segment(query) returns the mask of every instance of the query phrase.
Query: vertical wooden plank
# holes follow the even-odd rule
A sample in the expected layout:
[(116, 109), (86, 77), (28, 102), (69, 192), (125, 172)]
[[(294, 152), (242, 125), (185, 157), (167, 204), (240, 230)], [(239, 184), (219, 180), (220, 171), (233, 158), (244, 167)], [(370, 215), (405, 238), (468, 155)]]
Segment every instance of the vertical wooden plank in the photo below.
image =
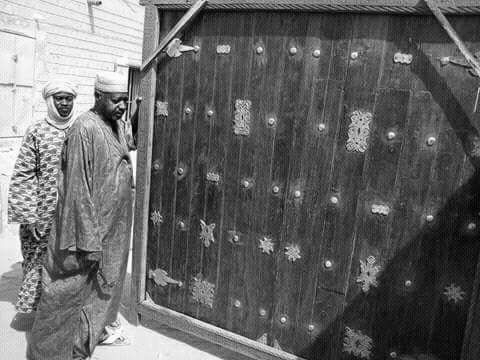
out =
[[(215, 279), (210, 276), (206, 277), (202, 272), (202, 261), (205, 251), (212, 251), (205, 248), (200, 238), (201, 229), (200, 220), (208, 224), (214, 223), (216, 219), (205, 218), (205, 197), (207, 185), (206, 176), (211, 130), (211, 124), (205, 113), (205, 105), (209, 102), (213, 92), (212, 83), (214, 79), (215, 64), (212, 55), (215, 50), (215, 18), (210, 14), (203, 14), (200, 32), (201, 46), (199, 53), (200, 57), (196, 81), (195, 123), (195, 143), (193, 147), (190, 181), (191, 191), (189, 202), (189, 227), (187, 233), (188, 241), (186, 259), (184, 266), (186, 289), (184, 303), (184, 312), (192, 316), (198, 316), (200, 306), (211, 315), (212, 310), (205, 305), (199, 304), (192, 299), (192, 286), (194, 280), (200, 273), (204, 280), (213, 283)], [(217, 238), (217, 228), (214, 234)], [(215, 247), (215, 243), (209, 245)]]
[[(322, 233), (321, 257), (323, 261), (328, 260), (334, 265), (328, 269), (323, 267), (317, 270), (317, 296), (315, 300), (316, 304), (325, 304), (324, 308), (316, 305), (314, 321), (321, 323), (336, 320), (318, 335), (306, 353), (315, 358), (329, 357), (333, 358), (340, 357), (344, 326), (342, 319), (335, 319), (335, 315), (342, 309), (351, 267), (351, 258), (356, 239), (354, 231), (358, 204), (358, 196), (365, 185), (364, 180), (365, 152), (347, 151), (348, 128), (351, 122), (350, 116), (354, 111), (359, 110), (375, 113), (375, 90), (378, 85), (382, 70), (385, 46), (385, 34), (388, 28), (388, 18), (384, 16), (353, 15), (349, 18), (352, 23), (352, 40), (348, 50), (349, 62), (344, 93), (344, 107), (332, 167), (332, 176), (329, 190), (323, 199), (327, 208)], [(341, 296), (329, 298), (328, 293), (334, 293)]]
[[(377, 91), (375, 110), (373, 116), (372, 130), (368, 158), (365, 170), (365, 190), (360, 193), (357, 207), (356, 244), (353, 255), (347, 301), (350, 308), (345, 314), (344, 319), (347, 326), (363, 332), (374, 339), (376, 352), (383, 354), (387, 353), (387, 336), (389, 332), (388, 326), (381, 319), (388, 310), (384, 306), (386, 299), (379, 295), (373, 300), (376, 294), (376, 290), (373, 286), (368, 293), (363, 293), (361, 285), (357, 282), (357, 278), (360, 274), (360, 263), (366, 261), (372, 255), (375, 259), (375, 266), (383, 267), (388, 263), (390, 223), (395, 215), (394, 210), (396, 191), (397, 172), (404, 134), (410, 95), (410, 91), (386, 89)], [(375, 213), (373, 206), (387, 206), (387, 213)], [(387, 137), (392, 132), (396, 134), (392, 140)], [(355, 298), (355, 308), (350, 304)]]
[[(254, 146), (260, 120), (254, 116), (258, 113), (259, 101), (251, 96), (250, 89), (252, 74), (252, 64), (255, 53), (253, 38), (257, 18), (252, 13), (242, 13), (237, 30), (240, 35), (237, 43), (239, 60), (234, 64), (234, 80), (232, 84), (232, 95), (231, 100), (233, 105), (236, 100), (251, 100), (250, 117), (250, 135), (235, 135), (232, 126), (230, 130), (233, 144), (238, 140), (238, 164), (236, 169), (232, 169), (233, 176), (229, 181), (236, 192), (235, 201), (231, 222), (225, 230), (239, 233), (240, 238), (237, 244), (233, 244), (232, 255), (232, 269), (230, 273), (227, 314), (227, 323), (232, 331), (241, 335), (246, 335), (245, 321), (247, 316), (243, 310), (246, 305), (248, 280), (245, 276), (247, 268), (246, 247), (249, 241), (249, 220), (255, 204), (252, 195), (252, 187), (254, 180), (253, 164), (255, 160), (256, 150)], [(244, 180), (250, 181), (250, 186), (244, 187)], [(234, 108), (230, 115), (234, 116)]]
[(280, 64), (285, 58), (278, 55), (283, 43), (280, 36), (276, 37), (271, 34), (281, 34), (286, 31), (282, 25), (281, 14), (263, 14), (256, 19), (254, 38), (254, 49), (261, 47), (266, 50), (260, 54), (256, 53), (252, 60), (252, 72), (248, 99), (256, 99), (253, 114), (255, 121), (252, 133), (254, 143), (251, 145), (255, 151), (250, 169), (251, 173), (243, 177), (253, 179), (253, 186), (246, 192), (250, 197), (250, 206), (244, 210), (248, 215), (247, 224), (242, 224), (243, 236), (241, 241), (246, 253), (244, 305), (240, 310), (244, 313), (244, 332), (246, 336), (256, 340), (268, 335), (270, 328), (268, 321), (273, 301), (273, 295), (272, 291), (275, 278), (275, 270), (273, 266), (273, 255), (260, 249), (260, 241), (270, 237), (265, 226), (268, 202), (272, 194), (271, 173), (271, 165), (275, 132), (279, 117), (275, 110), (279, 105), (279, 98), (275, 96), (275, 83), (280, 80), (276, 76)]
[[(152, 185), (159, 197), (159, 204), (151, 203), (150, 212), (157, 210), (161, 213), (162, 221), (151, 230), (155, 232), (154, 238), (156, 240), (156, 263), (154, 269), (161, 269), (171, 273), (170, 260), (172, 256), (175, 225), (176, 199), (177, 193), (177, 182), (175, 181), (177, 157), (178, 157), (181, 126), (183, 111), (182, 107), (183, 97), (183, 82), (184, 78), (182, 58), (169, 58), (165, 55), (158, 66), (164, 66), (166, 71), (165, 80), (167, 84), (165, 101), (168, 102), (168, 114), (165, 129), (165, 136), (164, 153), (162, 157), (162, 172), (154, 178)], [(150, 294), (155, 302), (160, 305), (167, 306), (169, 301), (169, 287), (154, 286), (154, 291)], [(168, 29), (182, 15), (177, 12), (167, 12), (162, 15)], [(150, 218), (150, 224), (155, 223)]]
[[(309, 131), (305, 147), (301, 157), (302, 167), (302, 178), (305, 178), (305, 201), (301, 208), (299, 227), (304, 233), (299, 231), (297, 237), (304, 238), (305, 250), (304, 257), (298, 265), (301, 278), (294, 293), (295, 303), (295, 329), (293, 349), (297, 354), (301, 354), (315, 338), (320, 333), (327, 327), (328, 319), (316, 313), (315, 299), (317, 295), (316, 282), (316, 273), (321, 269), (326, 269), (325, 262), (329, 260), (324, 258), (320, 252), (322, 231), (326, 208), (324, 199), (330, 189), (329, 185), (332, 175), (331, 168), (338, 132), (343, 103), (343, 91), (348, 54), (347, 54), (351, 30), (347, 15), (332, 15), (322, 14), (311, 20), (309, 34), (312, 50), (316, 48), (321, 49), (318, 79), (312, 88), (309, 106), (308, 122), (306, 126)], [(326, 296), (331, 300), (339, 296), (333, 293)], [(334, 27), (331, 23), (343, 23), (343, 27)], [(334, 305), (335, 301), (330, 304), (322, 304), (324, 307)]]
[[(190, 277), (185, 272), (185, 265), (188, 260), (188, 232), (195, 224), (188, 223), (191, 211), (189, 201), (192, 195), (194, 173), (192, 172), (195, 156), (194, 150), (196, 143), (196, 124), (202, 116), (202, 112), (198, 94), (199, 90), (200, 54), (193, 52), (186, 52), (177, 61), (182, 63), (182, 80), (171, 86), (183, 87), (183, 92), (179, 106), (179, 116), (181, 120), (178, 131), (176, 164), (171, 182), (175, 182), (175, 211), (172, 217), (171, 238), (171, 253), (169, 261), (169, 272), (172, 278), (185, 284), (180, 287), (175, 285), (169, 287), (168, 302), (169, 308), (181, 312), (185, 307), (186, 294)], [(184, 43), (202, 48), (200, 28), (202, 23), (201, 16), (192, 23), (182, 39)]]
[[(132, 283), (131, 287), (132, 291), (131, 300), (134, 306), (145, 299), (146, 263), (147, 253), (149, 200), (150, 190), (151, 158), (153, 131), (154, 115), (154, 107), (156, 84), (156, 69), (154, 65), (149, 71), (142, 76), (140, 94), (144, 98), (139, 111), (139, 117), (140, 121), (138, 133), (137, 178), (134, 226), (133, 263)], [(142, 59), (146, 59), (152, 53), (158, 41), (159, 35), (159, 18), (158, 9), (154, 6), (146, 6), (145, 13), (143, 53)]]
[[(158, 293), (164, 294), (166, 289), (157, 286), (155, 282), (149, 277), (149, 272), (158, 269), (158, 263), (162, 253), (161, 238), (163, 234), (161, 230), (162, 226), (161, 222), (154, 221), (152, 216), (155, 214), (162, 216), (163, 211), (162, 206), (162, 192), (155, 189), (162, 189), (163, 179), (163, 168), (166, 145), (166, 137), (169, 118), (163, 114), (154, 114), (153, 134), (150, 166), (151, 168), (151, 178), (150, 182), (153, 186), (150, 193), (148, 213), (145, 215), (149, 225), (148, 231), (146, 272), (148, 280), (146, 284), (146, 291), (150, 297), (155, 298)], [(162, 61), (157, 67), (156, 102), (166, 102), (168, 95), (167, 67)], [(162, 269), (168, 271), (167, 267)]]
[[(232, 130), (233, 109), (232, 86), (235, 74), (233, 70), (236, 62), (240, 61), (239, 54), (240, 50), (237, 35), (237, 28), (231, 24), (238, 24), (238, 20), (234, 14), (225, 15), (216, 19), (216, 33), (214, 55), (216, 59), (216, 74), (213, 84), (216, 90), (214, 96), (210, 98), (205, 111), (210, 109), (214, 112), (211, 120), (214, 132), (212, 135), (215, 139), (208, 165), (207, 171), (219, 176), (219, 181), (210, 181), (208, 185), (210, 196), (209, 216), (215, 218), (218, 227), (217, 234), (216, 261), (210, 263), (207, 270), (215, 280), (215, 310), (210, 319), (212, 323), (225, 329), (228, 328), (227, 310), (230, 304), (229, 295), (230, 278), (232, 269), (232, 259), (233, 245), (230, 241), (228, 232), (231, 228), (231, 217), (235, 207), (236, 183), (232, 183), (231, 176), (236, 176), (238, 157), (238, 141), (234, 137)], [(230, 46), (230, 54), (216, 54), (217, 45), (225, 45)], [(215, 203), (218, 208), (214, 208)]]
[[(283, 221), (282, 235), (278, 251), (278, 263), (276, 284), (277, 290), (275, 302), (273, 337), (285, 351), (293, 352), (296, 332), (306, 334), (306, 329), (297, 324), (299, 295), (303, 286), (303, 274), (306, 269), (305, 264), (317, 262), (310, 255), (313, 251), (311, 239), (307, 238), (306, 233), (312, 224), (310, 214), (311, 208), (314, 204), (312, 197), (312, 188), (308, 187), (306, 175), (309, 170), (311, 157), (315, 152), (313, 146), (318, 140), (317, 118), (310, 113), (312, 97), (318, 85), (316, 77), (328, 77), (328, 69), (320, 68), (319, 63), (313, 56), (308, 39), (319, 31), (319, 21), (311, 15), (303, 15), (302, 23), (304, 24), (288, 34), (289, 40), (286, 51), (291, 51), (292, 46), (298, 48), (297, 54), (289, 56), (286, 67), (287, 77), (289, 84), (288, 90), (283, 92), (283, 100), (286, 105), (282, 109), (282, 121), (292, 123), (292, 137), (289, 150), (288, 178), (285, 190), (285, 217)], [(287, 256), (287, 248), (299, 247), (301, 258), (290, 260)], [(325, 81), (320, 87), (320, 99), (322, 100), (326, 85)], [(292, 105), (290, 99), (294, 98), (296, 92), (297, 100)], [(330, 49), (324, 47), (328, 54)]]

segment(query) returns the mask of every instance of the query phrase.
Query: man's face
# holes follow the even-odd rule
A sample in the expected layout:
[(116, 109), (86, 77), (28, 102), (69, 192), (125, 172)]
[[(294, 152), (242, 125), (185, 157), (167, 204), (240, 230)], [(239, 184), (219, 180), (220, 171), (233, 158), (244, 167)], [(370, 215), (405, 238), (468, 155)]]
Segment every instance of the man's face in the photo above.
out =
[(107, 119), (114, 120), (114, 121), (118, 120), (122, 117), (125, 112), (127, 107), (128, 95), (127, 93), (100, 93), (101, 95), (100, 102), (101, 100), (102, 115)]
[(71, 94), (64, 92), (60, 92), (53, 95), (53, 101), (56, 108), (61, 117), (66, 117), (71, 113), (73, 106), (74, 100), (74, 96)]

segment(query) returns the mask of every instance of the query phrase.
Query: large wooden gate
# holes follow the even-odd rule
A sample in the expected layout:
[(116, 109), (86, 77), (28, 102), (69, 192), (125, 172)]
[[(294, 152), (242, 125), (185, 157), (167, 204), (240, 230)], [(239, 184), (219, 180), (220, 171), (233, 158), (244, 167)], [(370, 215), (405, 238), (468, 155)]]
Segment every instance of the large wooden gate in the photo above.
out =
[[(480, 80), (470, 74), (457, 50), (432, 16), (393, 14), (383, 8), (383, 14), (315, 12), (247, 11), (215, 11), (215, 4), (199, 16), (181, 37), (185, 49), (162, 56), (144, 78), (145, 104), (139, 160), (139, 192), (136, 216), (136, 281), (141, 313), (194, 332), (201, 328), (233, 346), (240, 345), (271, 357), (318, 359), (461, 359), (477, 359), (469, 339), (475, 333), (476, 299), (479, 280), (476, 276), (480, 229), (479, 177), (474, 166), (480, 151), (476, 126), (480, 118), (475, 112)], [(182, 1), (156, 1), (161, 11), (150, 9), (147, 16), (146, 51), (181, 18)], [(452, 24), (473, 51), (480, 51), (480, 18), (476, 16), (451, 17)], [(479, 5), (463, 8), (479, 14)], [(151, 27), (158, 15), (159, 31)], [(412, 12), (425, 12), (414, 4)], [(314, 6), (326, 1), (306, 1)]]

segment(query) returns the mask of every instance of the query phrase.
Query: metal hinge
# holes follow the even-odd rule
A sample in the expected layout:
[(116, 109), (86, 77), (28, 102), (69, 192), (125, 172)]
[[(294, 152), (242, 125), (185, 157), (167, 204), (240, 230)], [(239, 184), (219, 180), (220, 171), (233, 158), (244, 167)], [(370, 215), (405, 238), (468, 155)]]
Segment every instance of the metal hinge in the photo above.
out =
[(178, 57), (182, 55), (182, 53), (190, 51), (198, 52), (200, 48), (198, 47), (200, 46), (191, 46), (183, 45), (181, 40), (178, 38), (174, 38), (168, 45), (166, 49), (166, 52), (169, 57), (173, 57), (174, 58)]

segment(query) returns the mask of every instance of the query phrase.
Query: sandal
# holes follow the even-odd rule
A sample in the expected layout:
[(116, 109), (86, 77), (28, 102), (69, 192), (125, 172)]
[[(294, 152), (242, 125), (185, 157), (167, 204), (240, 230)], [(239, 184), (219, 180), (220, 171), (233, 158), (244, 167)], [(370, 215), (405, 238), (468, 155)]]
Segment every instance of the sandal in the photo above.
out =
[(124, 335), (122, 331), (113, 331), (107, 327), (105, 329), (106, 333), (106, 337), (99, 343), (99, 345), (118, 346), (127, 346), (131, 344), (131, 343), (128, 337)]

